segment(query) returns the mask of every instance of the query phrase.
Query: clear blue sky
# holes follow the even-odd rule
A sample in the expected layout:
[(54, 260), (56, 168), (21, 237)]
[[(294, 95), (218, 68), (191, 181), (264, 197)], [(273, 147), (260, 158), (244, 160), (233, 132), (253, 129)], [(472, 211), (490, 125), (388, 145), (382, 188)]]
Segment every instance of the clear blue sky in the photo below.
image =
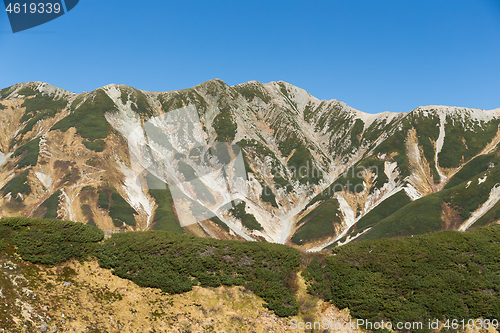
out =
[(0, 87), (6, 87), (18, 82), (43, 81), (77, 93), (89, 91), (110, 83), (125, 84), (142, 90), (163, 91), (187, 88), (214, 78), (219, 78), (232, 85), (252, 80), (266, 82), (283, 80), (303, 88), (320, 99), (338, 99), (357, 109), (370, 113), (386, 111), (407, 112), (421, 105), (436, 104), (492, 109), (500, 107), (500, 0), (408, 0), (254, 1), (86, 0), (81, 1), (71, 12), (55, 20), (24, 32), (12, 34), (5, 11), (0, 12)]

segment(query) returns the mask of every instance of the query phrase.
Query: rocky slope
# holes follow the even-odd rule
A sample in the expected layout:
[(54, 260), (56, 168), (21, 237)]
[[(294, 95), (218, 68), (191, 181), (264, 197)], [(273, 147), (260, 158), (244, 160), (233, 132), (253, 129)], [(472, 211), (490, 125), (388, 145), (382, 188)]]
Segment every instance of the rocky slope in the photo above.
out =
[(301, 89), (284, 82), (261, 83), (253, 81), (231, 87), (219, 80), (212, 80), (189, 89), (167, 92), (145, 92), (127, 86), (111, 85), (77, 95), (40, 82), (18, 84), (0, 91), (0, 216), (53, 217), (93, 224), (110, 233), (126, 230), (160, 229), (187, 232), (206, 237), (246, 239), (293, 244), (304, 249), (315, 250), (353, 240), (416, 234), (445, 229), (465, 230), (497, 221), (498, 200), (497, 177), (500, 109), (490, 111), (442, 106), (426, 106), (404, 113), (365, 114), (336, 100), (320, 101)]

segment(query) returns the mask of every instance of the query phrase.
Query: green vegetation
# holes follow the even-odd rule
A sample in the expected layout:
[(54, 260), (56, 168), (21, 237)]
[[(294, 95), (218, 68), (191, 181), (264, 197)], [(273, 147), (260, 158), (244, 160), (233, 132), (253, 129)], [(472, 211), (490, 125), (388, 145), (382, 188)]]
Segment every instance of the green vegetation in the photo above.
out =
[[(53, 96), (45, 95), (40, 94), (35, 92), (35, 97), (26, 99), (21, 106), (26, 108), (25, 112), (20, 120), (23, 122), (28, 121), (24, 127), (19, 133), (24, 134), (32, 130), (33, 126), (39, 121), (49, 118), (55, 117), (57, 113), (61, 111), (68, 103), (65, 99), (54, 100)], [(30, 88), (24, 88), (25, 90)]]
[(184, 107), (184, 102), (181, 95), (177, 93), (166, 93), (159, 96), (159, 99), (162, 106), (162, 111), (167, 112), (174, 110)]
[(22, 156), (17, 165), (18, 169), (27, 166), (35, 166), (38, 160), (39, 152), (40, 137), (37, 138), (32, 140), (27, 143), (16, 149), (12, 155), (12, 157)]
[(212, 124), (217, 134), (216, 141), (223, 142), (232, 142), (235, 137), (237, 128), (237, 124), (235, 123), (229, 107), (221, 108), (220, 111), (214, 119)]
[(217, 216), (214, 216), (210, 218), (211, 221), (217, 224), (221, 227), (227, 232), (231, 231), (230, 230), (230, 229), (227, 225), (227, 224), (220, 220)]
[(18, 95), (22, 95), (26, 97), (33, 96), (33, 95), (37, 95), (39, 92), (36, 91), (30, 87), (25, 87), (21, 89), (17, 92)]
[(294, 100), (293, 95), (292, 97), (290, 96), (285, 83), (283, 82), (278, 82), (276, 83), (278, 86), (280, 91), (285, 98), (285, 99), (288, 103), (294, 110), (297, 110), (297, 105)]
[(46, 208), (46, 211), (43, 217), (49, 219), (55, 219), (57, 216), (57, 210), (60, 191), (57, 191), (51, 195), (48, 199), (43, 202), (41, 206)]
[(16, 85), (13, 85), (11, 86), (0, 90), (0, 99), (3, 99), (7, 97), (11, 92)]
[(311, 102), (308, 102), (304, 108), (303, 117), (304, 115), (304, 120), (305, 120), (310, 123), (321, 109), (325, 106), (326, 102), (325, 101), (321, 101), (319, 105), (314, 108), (315, 104)]
[(245, 139), (236, 143), (241, 149), (244, 159), (245, 164), (245, 168), (247, 172), (252, 172), (252, 170), (247, 162), (257, 158), (261, 159), (265, 156), (271, 157), (271, 162), (270, 171), (272, 172), (274, 183), (276, 189), (281, 188), (288, 192), (292, 189), (292, 185), (285, 174), (282, 174), (278, 171), (283, 171), (283, 166), (279, 160), (273, 152), (266, 146), (257, 140), (251, 139), (249, 140)]
[(17, 246), (17, 253), (25, 260), (35, 263), (54, 265), (72, 258), (85, 258), (94, 252), (98, 242), (102, 240), (104, 236), (103, 232), (95, 227), (91, 227), (81, 223), (48, 219), (32, 219), (16, 217), (17, 218), (4, 218), (0, 219), (0, 239), (6, 243)]
[(355, 231), (358, 232), (362, 231), (367, 228), (372, 227), (392, 214), (393, 214), (411, 202), (410, 198), (406, 194), (404, 190), (401, 190), (385, 200), (370, 211), (359, 220), (355, 225)]
[(459, 170), (447, 184), (446, 183), (445, 189), (448, 189), (458, 185), (488, 170), (492, 166), (496, 166), (500, 164), (500, 158), (496, 151), (485, 155), (479, 156), (469, 162)]
[[(412, 128), (412, 127), (408, 119), (403, 119), (395, 121), (390, 127), (396, 128), (401, 125), (401, 129), (393, 133), (377, 147), (373, 155), (376, 156), (379, 154), (387, 154), (385, 155), (393, 154), (392, 160), (397, 162), (398, 168), (400, 172), (400, 176), (404, 178), (410, 175), (408, 167), (408, 159), (406, 155), (406, 144), (405, 146), (406, 138), (406, 134), (408, 130)], [(370, 127), (375, 126), (373, 123)]]
[[(317, 195), (307, 204), (306, 208), (314, 204), (319, 201), (327, 200), (335, 195), (335, 193), (344, 189), (356, 193), (362, 192), (365, 188), (363, 182), (364, 181), (363, 174), (364, 171), (371, 172), (377, 175), (375, 182), (378, 188), (382, 187), (384, 183), (386, 183), (388, 179), (384, 172), (384, 161), (372, 158), (367, 158), (361, 163), (348, 169), (323, 191)], [(375, 186), (371, 189), (371, 193), (375, 190)]]
[(262, 190), (261, 197), (264, 202), (268, 202), (271, 203), (272, 206), (277, 208), (278, 206), (275, 198), (275, 194), (273, 192), (271, 188), (270, 188), (266, 185), (267, 186), (263, 186)]
[(7, 108), (7, 107), (0, 103), (0, 110), (8, 109)]
[[(460, 122), (460, 120), (456, 120), (452, 124), (450, 120), (446, 126), (445, 131), (446, 138), (441, 151), (438, 155), (440, 166), (446, 168), (457, 167), (462, 160), (467, 161), (480, 152), (493, 138), (497, 132), (499, 123), (499, 120), (492, 120), (488, 122), (476, 122), (470, 119), (468, 125), (472, 125), (472, 129), (466, 129)], [(458, 126), (454, 124), (458, 122)]]
[[(463, 183), (448, 190), (441, 191), (443, 198), (453, 207), (459, 211), (463, 221), (470, 217), (471, 213), (477, 209), (483, 203), (488, 199), (492, 187), (496, 184), (500, 182), (500, 164), (469, 180), (472, 181), (468, 187), (466, 183)], [(485, 180), (479, 185), (479, 180), (481, 178)]]
[(98, 192), (98, 203), (101, 209), (109, 210), (109, 214), (112, 219), (115, 226), (120, 228), (125, 223), (131, 226), (135, 226), (136, 224), (134, 217), (136, 213), (135, 209), (131, 207), (129, 203), (117, 192), (115, 188), (109, 187), (99, 187)]
[[(26, 261), (53, 266), (72, 258), (86, 260), (90, 254), (97, 256), (100, 266), (112, 270), (113, 274), (130, 280), (142, 287), (153, 287), (169, 293), (181, 293), (191, 290), (193, 286), (211, 287), (241, 285), (263, 298), (268, 308), (283, 317), (296, 315), (300, 307), (296, 299), (296, 274), (302, 259), (305, 269), (302, 274), (308, 286), (307, 292), (331, 302), (339, 308), (349, 308), (353, 317), (373, 321), (410, 322), (459, 318), (466, 320), (481, 318), (487, 319), (500, 318), (500, 228), (496, 226), (484, 227), (468, 232), (441, 232), (395, 240), (385, 239), (352, 243), (331, 250), (334, 255), (300, 256), (299, 251), (288, 246), (262, 242), (244, 242), (199, 238), (174, 232), (156, 231), (118, 233), (102, 242), (104, 235), (98, 228), (80, 223), (49, 219), (1, 218), (0, 223), (0, 249), (15, 245), (15, 251)], [(70, 277), (74, 272), (66, 269), (62, 275)]]
[(83, 215), (84, 215), (86, 219), (87, 225), (94, 226), (94, 227), (96, 226), (95, 222), (93, 218), (92, 210), (89, 204), (83, 204), (81, 207)]
[[(454, 228), (469, 218), (472, 212), (478, 209), (480, 205), (488, 199), (491, 190), (494, 185), (500, 182), (500, 165), (489, 169), (485, 172), (478, 174), (469, 180), (470, 184), (466, 181), (453, 187), (426, 196), (403, 205), (403, 200), (399, 204), (396, 199), (385, 201), (359, 221), (357, 227), (361, 230), (373, 225), (371, 230), (360, 236), (357, 241), (383, 238), (424, 234), (441, 230), (445, 228)], [(459, 218), (445, 223), (441, 217), (445, 205), (456, 212)], [(496, 213), (491, 211), (478, 221), (476, 227), (495, 220)], [(460, 179), (471, 172), (476, 173), (466, 168), (461, 175), (457, 174)], [(390, 215), (385, 217), (375, 224), (378, 218), (391, 211), (391, 209), (395, 209)], [(485, 180), (479, 185), (479, 178)], [(402, 200), (404, 194), (400, 194)], [(409, 199), (404, 199), (407, 203)], [(454, 225), (445, 225), (451, 223)]]
[(18, 200), (17, 196), (20, 192), (23, 195), (29, 195), (31, 192), (31, 188), (27, 182), (28, 170), (26, 170), (19, 175), (15, 177), (8, 182), (3, 186), (1, 190), (4, 195), (11, 193), (11, 196), (17, 200)]
[(363, 132), (364, 126), (364, 122), (360, 119), (356, 119), (354, 124), (351, 130), (350, 136), (351, 138), (351, 144), (354, 145), (359, 145), (361, 142), (361, 136)]
[(465, 320), (478, 318), (491, 319), (500, 317), (500, 245), (500, 229), (496, 227), (484, 227), (473, 231), (464, 233), (453, 231), (442, 232), (396, 240), (387, 239), (365, 242), (350, 243), (333, 250), (334, 255), (322, 260), (315, 260), (302, 273), (308, 284), (308, 292), (331, 302), (341, 309), (349, 307), (352, 317), (373, 321), (410, 322), (461, 318)]
[(301, 226), (293, 236), (291, 240), (294, 244), (301, 245), (305, 243), (329, 236), (334, 236), (336, 232), (335, 225), (338, 225), (342, 222), (338, 216), (338, 201), (334, 198), (330, 198), (321, 204), (309, 213), (297, 223)]
[(236, 205), (234, 201), (232, 201), (233, 208), (229, 210), (232, 214), (235, 217), (241, 220), (243, 225), (249, 229), (252, 230), (263, 230), (263, 228), (260, 224), (255, 218), (252, 214), (246, 213), (245, 208), (245, 203), (246, 202), (242, 201)]
[(320, 170), (316, 168), (315, 163), (314, 164), (315, 159), (309, 151), (304, 145), (300, 144), (293, 153), (293, 154), (288, 161), (288, 165), (290, 169), (293, 173), (293, 179), (298, 181), (303, 184), (310, 183), (314, 184), (318, 184), (322, 177), (322, 174)]
[[(324, 102), (328, 105), (320, 104), (316, 110), (327, 108), (327, 112), (323, 112), (321, 116), (317, 119), (316, 124), (316, 130), (319, 131), (323, 130), (326, 127), (329, 131), (337, 133), (342, 133), (346, 136), (350, 124), (355, 121), (348, 114), (344, 112), (342, 103), (338, 102), (336, 103), (332, 103)], [(340, 140), (344, 139), (342, 138), (336, 142), (332, 142), (332, 146), (334, 149), (339, 147)], [(308, 121), (312, 120), (314, 113), (311, 112), (306, 119)], [(337, 152), (341, 152), (340, 150)]]
[[(439, 127), (435, 125), (440, 123), (439, 116), (430, 113), (426, 116), (420, 115), (422, 114), (412, 112), (410, 119), (417, 132), (419, 146), (421, 146), (423, 151), (423, 155), (429, 164), (431, 175), (435, 182), (439, 182), (440, 178), (435, 167), (435, 162), (434, 164), (435, 156), (435, 150), (432, 141), (437, 141), (439, 134)], [(447, 136), (445, 141), (449, 141)], [(441, 167), (443, 165), (440, 163)]]
[[(302, 140), (297, 136), (292, 135), (289, 137), (285, 137), (281, 139), (278, 143), (278, 147), (280, 152), (281, 152), (282, 156), (288, 157), (291, 154), (300, 146), (302, 146)], [(274, 128), (275, 130), (279, 130), (279, 128)]]
[(141, 115), (150, 117), (154, 115), (154, 111), (147, 101), (146, 96), (140, 91), (136, 89), (134, 89), (135, 104), (134, 102), (131, 107), (136, 113), (137, 113)]
[(83, 143), (86, 147), (88, 149), (92, 150), (96, 152), (101, 152), (103, 151), (105, 146), (105, 142), (102, 140), (98, 140), (94, 141), (84, 141)]
[[(93, 92), (80, 107), (75, 110), (69, 115), (57, 123), (52, 128), (53, 131), (58, 129), (64, 132), (70, 128), (75, 127), (80, 135), (84, 138), (92, 140), (97, 140), (106, 138), (108, 133), (108, 124), (104, 114), (109, 111), (115, 111), (116, 107), (113, 102), (101, 88)], [(72, 108), (77, 106), (73, 103)]]
[(158, 206), (152, 219), (153, 229), (156, 230), (160, 230), (184, 233), (184, 230), (175, 216), (173, 208), (173, 199), (168, 185), (148, 172), (146, 179), (148, 185), (149, 193), (155, 200), (155, 201)]
[(441, 212), (441, 205), (443, 201), (440, 192), (428, 195), (412, 202), (403, 207), (379, 222), (368, 232), (360, 236), (357, 240), (369, 240), (402, 236), (406, 236), (423, 234), (438, 231), (442, 229)]
[(246, 83), (241, 85), (233, 87), (236, 91), (244, 97), (247, 101), (251, 101), (255, 98), (257, 97), (259, 98), (266, 103), (268, 103), (272, 100), (268, 93), (262, 86), (262, 84), (258, 83)]
[(139, 115), (144, 116), (150, 117), (154, 115), (154, 111), (147, 101), (146, 96), (139, 90), (126, 86), (120, 86), (121, 94), (120, 98), (121, 98), (123, 104), (126, 104), (129, 99), (132, 101), (131, 105), (131, 109)]
[(196, 238), (192, 236), (162, 231), (148, 231), (144, 232), (128, 232), (115, 234), (104, 242), (97, 254), (101, 267), (112, 269), (114, 274), (120, 277), (129, 279), (141, 286), (159, 288), (168, 293), (180, 293), (188, 291), (194, 286), (215, 287), (222, 285), (243, 285), (265, 300), (265, 306), (280, 316), (289, 316), (297, 314), (299, 306), (291, 289), (300, 260), (299, 251), (283, 245), (257, 242), (221, 241), (223, 240)]
[(196, 90), (197, 86), (193, 88), (186, 89), (173, 92), (169, 92), (159, 95), (159, 100), (162, 106), (163, 111), (168, 112), (177, 109), (182, 108), (188, 105), (195, 105), (199, 114), (203, 114), (208, 108), (208, 104), (205, 100), (203, 96), (199, 94)]
[(499, 221), (500, 219), (500, 202), (496, 203), (491, 209), (475, 222), (470, 228), (475, 228), (487, 225), (488, 224)]

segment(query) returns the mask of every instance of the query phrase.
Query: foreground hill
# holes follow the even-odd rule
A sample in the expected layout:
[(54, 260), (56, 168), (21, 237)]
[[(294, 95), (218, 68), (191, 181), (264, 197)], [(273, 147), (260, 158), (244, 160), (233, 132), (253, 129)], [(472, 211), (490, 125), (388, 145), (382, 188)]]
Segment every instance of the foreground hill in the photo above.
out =
[[(66, 330), (100, 332), (175, 331), (279, 332), (294, 331), (299, 323), (321, 323), (322, 332), (338, 331), (332, 325), (360, 320), (390, 323), (427, 323), (439, 320), (441, 329), (450, 320), (459, 318), (465, 322), (474, 321), (476, 326), (490, 324), (488, 332), (496, 332), (500, 306), (500, 229), (497, 225), (466, 232), (448, 231), (412, 237), (356, 242), (334, 249), (332, 253), (302, 253), (291, 247), (275, 244), (207, 239), (163, 231), (132, 232), (116, 234), (103, 241), (103, 232), (95, 227), (67, 221), (17, 218), (1, 218), (0, 226), (0, 327), (8, 331), (29, 332), (36, 328), (47, 332)], [(344, 333), (364, 328), (356, 325), (355, 329), (342, 329)], [(427, 326), (420, 330), (413, 329), (405, 331), (430, 331)]]
[[(97, 228), (67, 221), (14, 218), (2, 218), (0, 224), (0, 327), (7, 332), (58, 332), (62, 331), (91, 332), (223, 332), (283, 332), (291, 329), (290, 321), (294, 319), (301, 322), (326, 320), (348, 322), (350, 318), (347, 310), (341, 311), (330, 304), (306, 293), (304, 281), (296, 272), (299, 263), (297, 250), (283, 245), (261, 243), (211, 240), (173, 233), (157, 231), (118, 234), (101, 243), (103, 233)], [(287, 282), (283, 286), (281, 273), (285, 272)], [(287, 270), (287, 262), (292, 263), (292, 270)], [(273, 259), (282, 256), (278, 262)], [(355, 329), (348, 332), (359, 332)]]
[[(419, 234), (441, 230), (466, 230), (498, 221), (498, 155), (500, 109), (488, 111), (455, 107), (433, 106), (420, 107), (407, 113), (366, 114), (335, 100), (321, 101), (299, 88), (284, 82), (260, 83), (254, 81), (230, 87), (220, 80), (212, 80), (189, 89), (167, 92), (148, 92), (121, 85), (111, 85), (77, 95), (41, 82), (22, 83), (0, 90), (0, 215), (65, 219), (93, 225), (109, 232), (155, 229), (190, 233), (198, 236), (225, 239), (265, 240), (314, 250), (355, 240)], [(237, 156), (243, 156), (241, 166), (237, 165)]]

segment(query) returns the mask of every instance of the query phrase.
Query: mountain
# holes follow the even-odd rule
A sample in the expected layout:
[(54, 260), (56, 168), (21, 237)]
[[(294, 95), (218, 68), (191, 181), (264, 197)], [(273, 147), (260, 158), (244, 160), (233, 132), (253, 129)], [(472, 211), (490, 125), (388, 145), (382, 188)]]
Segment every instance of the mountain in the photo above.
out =
[(65, 219), (95, 225), (109, 233), (130, 230), (156, 229), (183, 232), (205, 237), (256, 240), (290, 244), (302, 249), (316, 250), (357, 240), (414, 235), (443, 230), (466, 230), (493, 223), (500, 219), (499, 173), (500, 109), (489, 111), (456, 107), (434, 106), (419, 107), (407, 113), (366, 114), (336, 100), (322, 101), (299, 88), (284, 82), (259, 83), (253, 81), (230, 87), (220, 80), (212, 80), (189, 89), (166, 92), (149, 92), (114, 84), (78, 95), (42, 82), (19, 83), (0, 91), (0, 215)]

